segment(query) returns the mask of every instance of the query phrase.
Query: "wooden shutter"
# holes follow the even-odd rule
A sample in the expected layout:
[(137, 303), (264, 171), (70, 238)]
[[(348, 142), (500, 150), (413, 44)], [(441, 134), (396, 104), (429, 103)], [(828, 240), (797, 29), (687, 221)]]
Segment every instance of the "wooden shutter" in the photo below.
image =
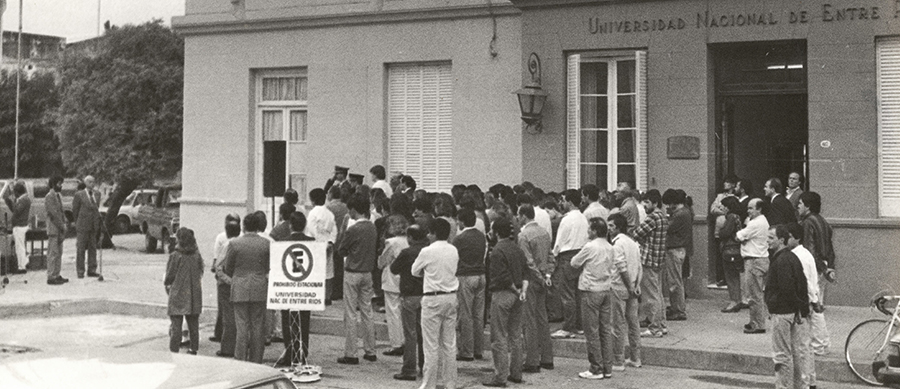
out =
[(390, 66), (388, 74), (388, 169), (412, 176), (417, 182), (417, 187), (430, 191), (448, 191), (452, 185), (452, 86), (451, 64), (407, 64)]
[(581, 161), (580, 152), (580, 83), (579, 68), (581, 56), (577, 54), (568, 56), (567, 62), (567, 142), (566, 165), (566, 188), (580, 188), (580, 163)]
[(637, 189), (644, 191), (648, 190), (648, 163), (647, 159), (648, 155), (647, 100), (647, 68), (646, 64), (647, 56), (647, 51), (635, 51), (636, 75), (636, 135), (637, 139), (636, 170), (636, 181)]
[(878, 136), (880, 216), (889, 217), (900, 217), (900, 37), (890, 37), (877, 39), (878, 131)]

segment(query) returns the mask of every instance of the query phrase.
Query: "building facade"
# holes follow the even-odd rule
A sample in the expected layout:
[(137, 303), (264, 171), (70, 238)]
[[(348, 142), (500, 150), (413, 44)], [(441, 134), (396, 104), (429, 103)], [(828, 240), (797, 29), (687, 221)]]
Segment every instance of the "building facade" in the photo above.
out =
[[(271, 139), (288, 140), (287, 180), (301, 192), (322, 185), (336, 163), (363, 174), (374, 164), (412, 174), (430, 190), (448, 190), (453, 183), (516, 183), (526, 179), (549, 191), (593, 183), (612, 190), (619, 181), (634, 181), (640, 190), (682, 188), (693, 198), (695, 211), (693, 273), (687, 287), (690, 296), (715, 296), (706, 286), (714, 280), (715, 249), (706, 210), (727, 174), (751, 179), (758, 195), (766, 179), (800, 171), (806, 179), (804, 187), (823, 195), (823, 214), (834, 226), (839, 280), (827, 297), (830, 304), (862, 305), (880, 289), (900, 290), (900, 63), (900, 3), (890, 0), (858, 2), (808, 1), (641, 1), (538, 0), (433, 2), (404, 0), (360, 1), (241, 1), (187, 0), (186, 14), (172, 23), (186, 37), (183, 224), (202, 231), (201, 240), (211, 241), (226, 212), (272, 207), (261, 195), (261, 142)], [(531, 79), (528, 63), (533, 52), (540, 60), (540, 86), (548, 93), (540, 132), (523, 128), (512, 91)]]

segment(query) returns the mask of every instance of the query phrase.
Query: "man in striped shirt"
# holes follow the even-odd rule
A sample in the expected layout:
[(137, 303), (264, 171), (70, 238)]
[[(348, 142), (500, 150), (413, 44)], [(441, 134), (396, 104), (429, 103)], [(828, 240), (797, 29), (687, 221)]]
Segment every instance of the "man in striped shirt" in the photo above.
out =
[(653, 189), (641, 196), (642, 204), (647, 212), (647, 216), (635, 230), (633, 234), (634, 240), (641, 244), (641, 261), (643, 269), (643, 277), (641, 283), (642, 294), (646, 297), (642, 307), (641, 314), (645, 321), (649, 322), (648, 329), (640, 334), (644, 337), (661, 337), (667, 333), (664, 314), (661, 275), (661, 271), (666, 255), (666, 240), (668, 229), (668, 218), (662, 209), (661, 196), (658, 190)]

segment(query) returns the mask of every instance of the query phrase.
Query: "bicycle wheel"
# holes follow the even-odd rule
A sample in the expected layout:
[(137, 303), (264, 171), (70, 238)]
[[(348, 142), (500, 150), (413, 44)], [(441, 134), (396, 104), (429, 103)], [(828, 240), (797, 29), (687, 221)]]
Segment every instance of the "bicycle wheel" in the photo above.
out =
[(873, 363), (885, 361), (888, 350), (886, 346), (887, 334), (889, 327), (889, 321), (884, 319), (871, 319), (860, 323), (849, 333), (845, 345), (845, 358), (852, 372), (861, 380), (871, 385), (882, 386), (874, 374)]

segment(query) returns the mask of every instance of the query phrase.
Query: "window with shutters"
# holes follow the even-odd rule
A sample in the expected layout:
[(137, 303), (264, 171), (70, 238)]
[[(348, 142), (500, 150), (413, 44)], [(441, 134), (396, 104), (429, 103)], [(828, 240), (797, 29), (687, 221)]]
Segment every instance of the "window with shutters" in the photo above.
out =
[(900, 217), (900, 37), (895, 36), (876, 39), (877, 67), (878, 143), (880, 216), (887, 217)]
[(388, 170), (394, 172), (401, 172), (414, 178), (418, 188), (430, 191), (448, 191), (452, 185), (452, 81), (451, 63), (428, 63), (426, 64), (397, 64), (388, 66)]
[(613, 191), (618, 182), (629, 182), (642, 189), (647, 188), (646, 157), (647, 144), (646, 123), (646, 51), (637, 52), (587, 53), (569, 55), (567, 70), (567, 187), (578, 188), (586, 184), (594, 184)]
[[(283, 200), (280, 196), (273, 198), (262, 197), (263, 141), (286, 141), (285, 178), (287, 185), (302, 194), (306, 192), (306, 171), (304, 156), (306, 155), (308, 127), (308, 79), (306, 67), (293, 69), (263, 70), (255, 71), (254, 84), (254, 135), (256, 142), (256, 165), (258, 170), (255, 175), (254, 187), (257, 208), (271, 214), (273, 201), (276, 209)], [(306, 196), (300, 195), (300, 206), (306, 202)]]

